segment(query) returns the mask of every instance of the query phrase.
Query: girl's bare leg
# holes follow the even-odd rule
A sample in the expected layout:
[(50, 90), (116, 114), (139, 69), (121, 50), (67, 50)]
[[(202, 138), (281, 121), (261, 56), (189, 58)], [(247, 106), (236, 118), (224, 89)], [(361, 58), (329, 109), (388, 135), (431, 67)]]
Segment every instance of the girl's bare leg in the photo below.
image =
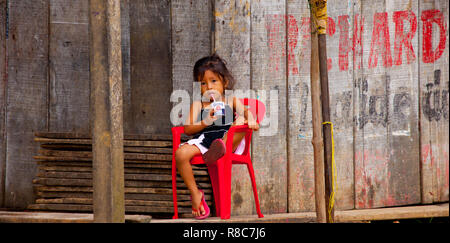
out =
[[(245, 136), (245, 132), (241, 132), (239, 133), (235, 133), (233, 137), (233, 152), (235, 152), (235, 151), (242, 140)], [(227, 139), (227, 135), (229, 134), (225, 134), (225, 136), (223, 138), (224, 143), (226, 144)]]
[[(245, 132), (237, 132), (239, 133), (235, 133), (233, 137), (233, 152), (235, 151), (242, 140), (245, 136)], [(233, 124), (230, 128), (237, 125), (243, 125), (245, 121), (244, 118), (245, 117), (239, 117)], [(224, 143), (226, 144), (228, 132), (223, 138)]]
[(178, 148), (175, 154), (175, 157), (178, 171), (184, 181), (190, 192), (192, 200), (192, 208), (198, 211), (192, 211), (193, 216), (199, 216), (204, 215), (205, 211), (201, 203), (202, 193), (198, 189), (192, 170), (192, 165), (191, 167), (190, 161), (194, 156), (201, 153), (199, 149), (194, 145), (185, 144)]

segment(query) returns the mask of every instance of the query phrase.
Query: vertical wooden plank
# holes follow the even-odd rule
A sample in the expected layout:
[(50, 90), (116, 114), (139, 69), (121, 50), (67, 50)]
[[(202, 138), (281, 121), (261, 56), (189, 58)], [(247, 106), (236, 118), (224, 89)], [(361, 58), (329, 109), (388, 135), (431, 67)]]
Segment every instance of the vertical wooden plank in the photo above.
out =
[[(386, 147), (387, 135), (387, 109), (386, 79), (386, 71), (383, 66), (383, 62), (381, 52), (377, 57), (378, 67), (369, 69), (366, 63), (372, 48), (378, 51), (377, 46), (371, 48), (371, 42), (373, 36), (373, 32), (386, 33), (380, 30), (374, 30), (374, 17), (377, 12), (385, 12), (386, 8), (384, 0), (379, 0), (368, 4), (362, 3), (361, 15), (364, 17), (363, 47), (364, 47), (363, 55), (365, 63), (363, 67), (363, 79), (355, 85), (359, 88), (358, 92), (362, 96), (359, 101), (360, 108), (358, 116), (358, 133), (362, 132), (362, 150), (357, 150), (356, 153), (361, 153), (362, 160), (357, 160), (355, 167), (355, 171), (362, 174), (355, 177), (355, 189), (357, 208), (369, 208), (383, 206), (381, 202), (387, 195), (388, 182), (386, 180), (388, 161), (388, 152)], [(383, 35), (379, 38), (381, 43), (387, 38)], [(369, 105), (369, 96), (373, 98)], [(372, 109), (369, 108), (370, 104), (372, 104)], [(371, 110), (371, 115), (368, 114)]]
[(36, 164), (32, 157), (37, 153), (38, 146), (33, 141), (34, 131), (47, 130), (47, 111), (48, 55), (48, 1), (22, 1), (10, 0), (9, 5), (9, 37), (7, 41), (8, 69), (6, 126), (7, 138), (5, 197), (5, 206), (12, 208), (23, 208), (33, 201), (32, 180), (36, 173)]
[[(419, 156), (418, 116), (417, 99), (417, 62), (400, 64), (394, 54), (399, 50), (395, 48), (395, 38), (409, 30), (409, 23), (403, 33), (397, 32), (396, 23), (392, 19), (394, 12), (408, 10), (417, 11), (417, 2), (407, 3), (386, 0), (373, 2), (367, 5), (363, 4), (362, 15), (365, 19), (363, 39), (364, 50), (363, 54), (365, 63), (362, 77), (357, 79), (356, 85), (359, 98), (358, 128), (356, 133), (363, 133), (363, 148), (358, 147), (355, 153), (355, 191), (357, 200), (356, 208), (391, 206), (416, 203), (420, 201), (420, 186), (419, 167), (416, 161)], [(413, 36), (411, 42), (418, 41)], [(400, 56), (404, 62), (404, 56)]]
[(6, 59), (6, 44), (7, 34), (6, 30), (7, 24), (7, 0), (1, 0), (0, 3), (0, 61), (0, 77), (1, 81), (0, 86), (0, 207), (3, 207), (4, 200), (5, 186), (6, 164), (5, 155), (6, 157), (6, 143), (5, 122), (6, 100), (7, 69), (6, 68), (7, 64)]
[(250, 1), (246, 0), (227, 0), (225, 1), (215, 1), (214, 7), (215, 27), (214, 49), (219, 55), (227, 61), (227, 66), (232, 72), (237, 81), (233, 89), (239, 89), (246, 90), (250, 89)]
[(122, 80), (121, 34), (120, 1), (98, 1), (89, 1), (89, 26), (91, 31), (89, 35), (90, 75), (92, 86), (90, 93), (92, 118), (93, 178), (93, 205), (95, 222), (124, 222), (125, 209), (124, 202), (124, 176), (123, 145)]
[(420, 34), (419, 46), (420, 54), (418, 57), (420, 64), (419, 68), (420, 72), (419, 79), (420, 93), (420, 119), (421, 141), (421, 161), (422, 203), (428, 203), (448, 201), (449, 195), (449, 101), (449, 70), (448, 66), (449, 46), (449, 34), (448, 30), (449, 24), (449, 5), (448, 1), (439, 1), (419, 1), (420, 13), (417, 17), (420, 22), (418, 26), (418, 31)]
[(50, 7), (49, 60), (49, 77), (50, 81), (49, 94), (50, 101), (49, 106), (49, 129), (52, 131), (65, 132), (89, 132), (89, 58), (88, 17), (88, 1), (60, 0), (50, 0)]
[(315, 211), (314, 195), (314, 161), (312, 141), (313, 131), (311, 122), (312, 118), (310, 84), (311, 36), (310, 29), (310, 13), (308, 1), (301, 0), (287, 1), (288, 41), (287, 58), (289, 75), (288, 76), (288, 114), (289, 128), (287, 137), (289, 145), (288, 150), (289, 166), (288, 177), (289, 175), (288, 196), (289, 212)]
[[(250, 86), (250, 1), (246, 0), (232, 0), (222, 1), (216, 0), (214, 3), (214, 15), (215, 19), (214, 44), (215, 51), (227, 62), (227, 66), (233, 75), (236, 81), (233, 93), (240, 98), (256, 98), (251, 96)], [(232, 168), (232, 204), (231, 211), (233, 215), (247, 215), (255, 213), (252, 187), (249, 175), (246, 166), (234, 165)]]
[(334, 138), (336, 171), (335, 206), (336, 209), (349, 209), (354, 208), (353, 163), (353, 106), (352, 102), (353, 90), (353, 60), (351, 50), (352, 27), (353, 5), (353, 1), (348, 1), (335, 0), (327, 2), (328, 19), (327, 34), (328, 71), (329, 83), (330, 111), (331, 122), (333, 122), (334, 133), (333, 138)]
[(130, 12), (130, 46), (131, 76), (131, 118), (132, 128), (130, 132), (135, 133), (157, 133), (170, 134), (171, 125), (169, 115), (171, 107), (169, 100), (172, 90), (172, 86), (170, 62), (170, 39), (171, 35), (170, 28), (170, 1), (166, 0), (162, 1), (154, 1), (136, 0), (130, 2), (129, 10)]
[(364, 207), (363, 203), (356, 205), (361, 200), (357, 199), (363, 195), (361, 187), (362, 187), (362, 175), (366, 175), (365, 171), (362, 168), (363, 164), (364, 138), (364, 128), (359, 126), (361, 120), (363, 120), (366, 96), (362, 91), (366, 91), (366, 81), (363, 71), (364, 70), (363, 53), (364, 49), (363, 44), (363, 40), (364, 22), (365, 18), (362, 14), (362, 1), (353, 1), (353, 10), (352, 25), (353, 33), (352, 37), (353, 61), (353, 118), (353, 152), (354, 154), (353, 158), (354, 170), (354, 203), (355, 207)]
[(131, 134), (133, 127), (130, 119), (131, 115), (131, 85), (130, 62), (130, 23), (129, 0), (122, 0), (121, 3), (121, 30), (122, 42), (121, 40), (122, 48), (122, 80), (123, 86), (122, 90), (123, 94), (123, 107), (124, 125), (123, 123), (124, 134)]
[[(49, 73), (50, 83), (49, 130), (62, 132), (66, 131), (89, 132), (89, 77), (88, 34), (87, 1), (59, 0), (52, 0), (50, 3), (50, 14)], [(128, 1), (121, 1), (122, 12), (121, 16), (122, 20), (122, 31), (124, 103), (124, 118), (130, 117), (129, 112), (131, 87), (130, 82), (129, 23)], [(128, 122), (125, 121), (124, 128), (128, 128)], [(129, 129), (125, 129), (127, 133)]]
[[(413, 204), (420, 203), (420, 170), (418, 160), (420, 156), (418, 121), (418, 69), (419, 65), (418, 60), (418, 35), (415, 29), (417, 25), (418, 7), (418, 1), (401, 2), (389, 0), (386, 4), (387, 8), (390, 34), (391, 38), (392, 62), (392, 68), (389, 69), (390, 82), (388, 120), (388, 135), (387, 146), (389, 146), (388, 182), (389, 186), (388, 196), (385, 200), (385, 206), (391, 206)], [(411, 38), (407, 37), (407, 33), (412, 33), (416, 32)], [(408, 46), (411, 41), (412, 51)], [(399, 27), (403, 24), (403, 30)], [(415, 60), (412, 56), (416, 56)]]
[(124, 184), (124, 163), (123, 142), (122, 83), (121, 30), (120, 1), (91, 0), (89, 4), (89, 47), (90, 79), (92, 86), (90, 93), (92, 132), (92, 155), (93, 169), (92, 173), (93, 189), (93, 202), (94, 222), (103, 223), (125, 223)]
[(256, 180), (260, 197), (262, 213), (287, 213), (287, 151), (286, 128), (286, 87), (286, 23), (285, 19), (286, 9), (285, 1), (263, 1), (251, 1), (251, 67), (252, 89), (256, 90), (260, 100), (266, 104), (266, 116), (259, 131), (255, 133), (252, 143), (252, 157), (256, 175)]
[(186, 90), (192, 98), (193, 80), (193, 68), (196, 61), (201, 58), (210, 54), (212, 49), (211, 38), (211, 34), (213, 29), (212, 6), (212, 1), (206, 0), (193, 1), (175, 0), (171, 0), (172, 45), (172, 68), (173, 90)]
[[(313, 185), (313, 161), (311, 141), (312, 131), (310, 122), (311, 116), (309, 90), (309, 82), (300, 83), (303, 77), (309, 80), (309, 56), (306, 52), (310, 50), (309, 43), (305, 41), (309, 39), (309, 15), (307, 2), (289, 2), (288, 9), (288, 35), (289, 103), (289, 154), (290, 161), (289, 163), (290, 183), (289, 187), (290, 211), (300, 211), (304, 210), (311, 211), (315, 208), (311, 197), (314, 196)], [(328, 30), (327, 48), (329, 60), (329, 69), (331, 109), (331, 115), (334, 126), (335, 151), (337, 170), (337, 182), (338, 188), (336, 198), (336, 208), (341, 209), (354, 208), (353, 163), (353, 123), (352, 119), (353, 113), (353, 56), (351, 50), (352, 46), (353, 3), (348, 1), (344, 4), (340, 1), (329, 1), (328, 15), (330, 16)], [(340, 63), (340, 53), (347, 54), (346, 65)], [(296, 30), (292, 22), (296, 22), (299, 30)], [(301, 152), (297, 148), (302, 148)]]

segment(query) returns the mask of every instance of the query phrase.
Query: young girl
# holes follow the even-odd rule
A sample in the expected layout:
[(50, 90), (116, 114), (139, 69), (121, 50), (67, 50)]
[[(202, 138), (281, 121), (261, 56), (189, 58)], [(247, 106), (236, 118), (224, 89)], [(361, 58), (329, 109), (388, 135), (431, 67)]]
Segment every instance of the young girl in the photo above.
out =
[[(194, 138), (185, 143), (180, 145), (175, 154), (176, 161), (178, 170), (186, 185), (190, 191), (192, 203), (192, 214), (198, 219), (203, 219), (209, 216), (210, 211), (204, 198), (204, 192), (197, 187), (189, 160), (200, 153), (207, 164), (214, 162), (225, 154), (225, 146), (227, 138), (226, 133), (231, 126), (247, 124), (250, 128), (256, 131), (260, 128), (252, 115), (236, 97), (232, 97), (226, 102), (224, 93), (226, 89), (232, 89), (235, 81), (231, 74), (228, 70), (224, 61), (218, 55), (214, 54), (213, 55), (202, 58), (195, 63), (193, 72), (194, 82), (198, 81), (201, 82), (201, 89), (202, 101), (194, 101), (190, 108), (190, 112), (184, 126), (184, 130), (187, 135), (194, 135)], [(237, 154), (242, 154), (245, 144), (245, 133), (235, 133), (233, 139), (233, 152)], [(224, 102), (223, 114), (218, 115), (211, 105), (214, 102)], [(234, 114), (237, 114), (237, 120)]]

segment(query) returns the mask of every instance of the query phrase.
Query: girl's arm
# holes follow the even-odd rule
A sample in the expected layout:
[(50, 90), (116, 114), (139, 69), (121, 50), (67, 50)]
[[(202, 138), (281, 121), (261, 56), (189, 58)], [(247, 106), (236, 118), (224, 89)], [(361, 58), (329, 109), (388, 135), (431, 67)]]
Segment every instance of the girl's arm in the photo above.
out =
[(215, 116), (211, 116), (213, 111), (212, 108), (210, 112), (210, 117), (208, 117), (204, 120), (200, 121), (194, 121), (198, 116), (201, 111), (201, 102), (196, 101), (190, 106), (190, 111), (187, 118), (184, 126), (184, 130), (186, 135), (193, 135), (201, 131), (211, 124), (217, 119)]
[[(235, 108), (238, 115), (239, 116), (244, 116), (246, 122), (244, 123), (248, 124), (249, 128), (250, 128), (256, 131), (259, 129), (259, 125), (256, 120), (253, 116), (252, 112), (248, 112), (250, 111), (244, 106), (240, 100), (235, 97), (233, 99), (233, 105)], [(241, 124), (236, 124), (239, 125), (243, 125)]]

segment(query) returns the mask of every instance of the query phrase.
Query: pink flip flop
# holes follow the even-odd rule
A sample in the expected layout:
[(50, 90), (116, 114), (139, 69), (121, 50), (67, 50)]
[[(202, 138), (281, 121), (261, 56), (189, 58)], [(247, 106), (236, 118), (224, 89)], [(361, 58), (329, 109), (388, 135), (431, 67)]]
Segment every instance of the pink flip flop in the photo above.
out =
[(224, 141), (223, 143), (222, 139), (216, 139), (211, 143), (210, 147), (207, 152), (202, 155), (202, 157), (206, 164), (208, 165), (215, 162), (224, 155), (226, 151), (226, 147)]
[[(209, 217), (210, 213), (210, 210), (207, 204), (205, 199), (204, 192), (203, 190), (199, 190), (202, 194), (201, 204), (203, 205), (205, 212), (205, 214), (200, 216), (195, 217), (196, 219), (201, 220), (206, 218)], [(197, 211), (201, 209), (199, 208), (198, 210), (193, 208), (191, 209), (196, 212)], [(191, 199), (192, 201), (192, 198)]]

